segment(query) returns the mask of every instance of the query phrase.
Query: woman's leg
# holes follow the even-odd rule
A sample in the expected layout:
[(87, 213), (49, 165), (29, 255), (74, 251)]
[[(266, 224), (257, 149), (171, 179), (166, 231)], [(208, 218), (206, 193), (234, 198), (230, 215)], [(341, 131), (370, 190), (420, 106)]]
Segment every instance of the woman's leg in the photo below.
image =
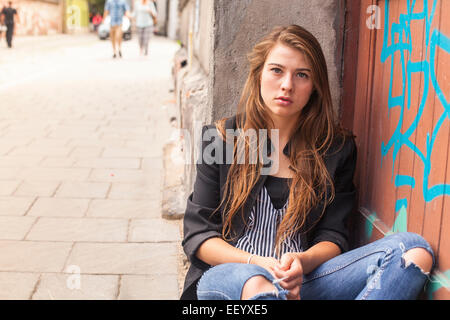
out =
[(251, 287), (247, 292), (255, 291), (255, 294), (248, 298), (252, 300), (286, 300), (287, 291), (282, 289), (278, 284), (272, 284), (274, 277), (265, 269), (259, 266), (251, 264), (232, 263), (228, 263), (213, 267), (204, 273), (199, 282), (197, 288), (197, 295), (199, 300), (238, 300), (245, 298), (244, 287), (249, 283)]
[(153, 28), (151, 27), (146, 27), (145, 30), (145, 35), (143, 41), (143, 46), (144, 54), (146, 55), (148, 54), (148, 50), (149, 40), (151, 36), (151, 32)]
[(143, 38), (144, 28), (138, 27), (137, 26), (138, 43), (139, 43), (140, 51), (141, 55), (143, 52)]
[(302, 299), (367, 299), (382, 300), (399, 299), (403, 300), (410, 299), (416, 299), (423, 287), (428, 277), (427, 270), (423, 271), (419, 266), (429, 269), (426, 265), (434, 265), (434, 257), (431, 247), (421, 236), (414, 233), (402, 232), (388, 236), (364, 246), (350, 251), (336, 257), (326, 262), (304, 277), (300, 295)]

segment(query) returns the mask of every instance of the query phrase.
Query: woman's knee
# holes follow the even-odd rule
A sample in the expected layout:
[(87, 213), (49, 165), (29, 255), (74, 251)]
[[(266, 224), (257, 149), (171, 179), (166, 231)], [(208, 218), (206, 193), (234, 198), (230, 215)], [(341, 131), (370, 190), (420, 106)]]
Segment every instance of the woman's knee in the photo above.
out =
[(246, 293), (251, 292), (249, 294), (260, 287), (267, 288), (260, 278), (266, 279), (269, 284), (273, 286), (269, 280), (271, 276), (269, 272), (263, 268), (259, 266), (251, 264), (229, 263), (214, 266), (205, 272), (200, 279), (197, 286), (197, 295), (200, 292), (211, 292), (222, 293), (232, 299), (241, 299), (243, 289), (246, 284)]
[(405, 252), (402, 256), (402, 257), (404, 261), (405, 267), (407, 267), (412, 263), (419, 267), (422, 271), (424, 273), (428, 274), (431, 270), (433, 266), (433, 258), (431, 254), (426, 250), (422, 248), (414, 248)]
[(243, 300), (247, 300), (256, 295), (260, 293), (267, 292), (273, 292), (277, 290), (277, 288), (265, 277), (261, 275), (257, 275), (257, 276), (252, 277), (246, 281), (242, 289), (241, 298)]
[(408, 232), (399, 232), (388, 237), (392, 245), (392, 249), (400, 249), (401, 256), (404, 260), (406, 267), (412, 262), (421, 268), (426, 273), (430, 272), (434, 264), (434, 254), (432, 249), (428, 242), (420, 235), (416, 233)]

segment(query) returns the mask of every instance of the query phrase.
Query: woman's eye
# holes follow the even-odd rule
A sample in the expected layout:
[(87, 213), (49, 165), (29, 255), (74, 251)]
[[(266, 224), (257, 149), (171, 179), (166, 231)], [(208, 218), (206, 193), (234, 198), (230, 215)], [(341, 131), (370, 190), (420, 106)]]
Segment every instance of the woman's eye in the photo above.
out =
[(298, 75), (297, 76), (301, 78), (307, 78), (308, 76), (306, 73), (300, 72), (296, 74)]
[(279, 68), (273, 68), (270, 70), (278, 74), (279, 73), (281, 73), (281, 69)]

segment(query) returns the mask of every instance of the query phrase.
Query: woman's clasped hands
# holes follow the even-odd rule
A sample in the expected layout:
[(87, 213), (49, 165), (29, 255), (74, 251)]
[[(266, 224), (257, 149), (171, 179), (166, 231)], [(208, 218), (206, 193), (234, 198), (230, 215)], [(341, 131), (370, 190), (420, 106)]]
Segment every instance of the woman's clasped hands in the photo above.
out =
[(303, 276), (302, 262), (298, 254), (294, 253), (286, 253), (281, 256), (279, 262), (277, 259), (270, 257), (263, 257), (259, 256), (254, 258), (254, 263), (263, 267), (271, 273), (282, 288), (289, 291), (287, 295), (288, 300), (300, 300), (300, 292)]

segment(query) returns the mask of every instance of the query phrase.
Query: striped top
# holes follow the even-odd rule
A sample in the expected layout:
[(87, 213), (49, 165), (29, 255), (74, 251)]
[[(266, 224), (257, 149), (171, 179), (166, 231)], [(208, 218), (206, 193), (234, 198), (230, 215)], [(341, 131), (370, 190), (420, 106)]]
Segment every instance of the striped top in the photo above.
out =
[[(277, 256), (275, 246), (276, 233), (279, 225), (286, 211), (288, 204), (288, 199), (282, 208), (278, 209), (275, 208), (268, 193), (266, 186), (263, 186), (256, 202), (250, 214), (248, 222), (243, 235), (237, 240), (236, 247), (247, 252), (258, 255), (268, 257), (273, 257), (278, 259), (282, 256)], [(296, 233), (293, 237), (285, 239), (282, 243), (280, 253), (281, 255), (287, 252), (301, 252), (300, 233)]]

